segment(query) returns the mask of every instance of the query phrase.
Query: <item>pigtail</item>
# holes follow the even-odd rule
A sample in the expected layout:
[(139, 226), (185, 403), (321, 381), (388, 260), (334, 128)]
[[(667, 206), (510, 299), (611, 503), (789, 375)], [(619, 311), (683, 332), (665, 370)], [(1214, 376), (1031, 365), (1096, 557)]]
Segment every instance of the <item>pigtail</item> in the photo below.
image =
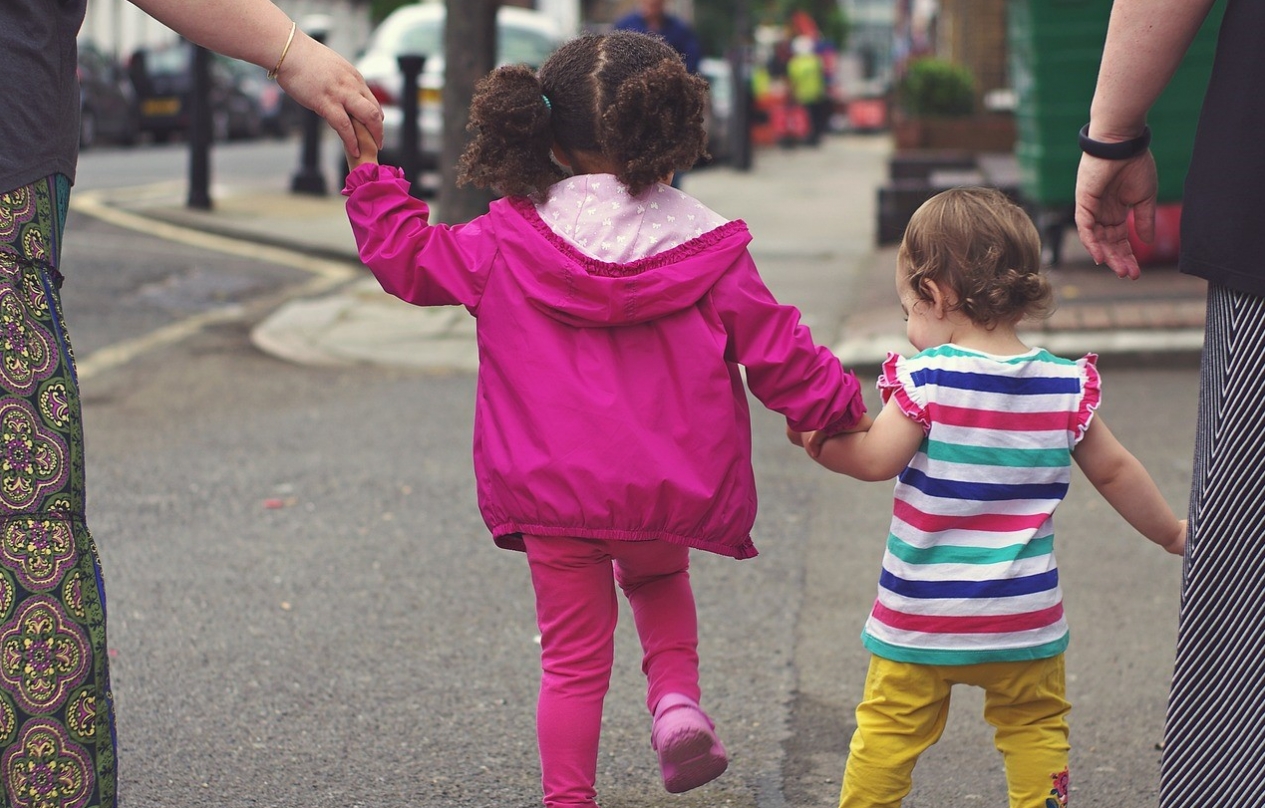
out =
[(479, 81), (472, 101), (467, 129), (474, 136), (461, 156), (458, 166), (458, 184), (491, 189), (502, 195), (543, 197), (551, 185), (565, 177), (565, 173), (551, 160), (550, 151), (554, 139), (551, 128), (552, 112), (534, 72), (525, 65), (499, 67)]
[(601, 114), (601, 133), (603, 149), (622, 169), (618, 176), (634, 196), (675, 171), (687, 170), (707, 156), (704, 111), (708, 90), (705, 80), (688, 73), (679, 58), (669, 58), (628, 78), (619, 85), (612, 103)]
[(990, 290), (989, 310), (995, 312), (998, 319), (1009, 313), (1019, 313), (1019, 319), (1042, 320), (1049, 316), (1054, 306), (1054, 296), (1052, 287), (1047, 277), (1043, 274), (1007, 267), (999, 272), (996, 283)]

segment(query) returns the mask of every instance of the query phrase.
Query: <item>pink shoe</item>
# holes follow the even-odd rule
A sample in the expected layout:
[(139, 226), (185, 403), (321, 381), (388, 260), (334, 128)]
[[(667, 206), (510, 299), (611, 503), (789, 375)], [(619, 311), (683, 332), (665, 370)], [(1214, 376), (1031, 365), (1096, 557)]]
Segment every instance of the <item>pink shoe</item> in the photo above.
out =
[(668, 694), (662, 698), (656, 708), (652, 731), (652, 747), (656, 750), (666, 790), (671, 793), (682, 793), (714, 780), (726, 770), (728, 763), (726, 751), (714, 732), (712, 723), (694, 700), (679, 694)]

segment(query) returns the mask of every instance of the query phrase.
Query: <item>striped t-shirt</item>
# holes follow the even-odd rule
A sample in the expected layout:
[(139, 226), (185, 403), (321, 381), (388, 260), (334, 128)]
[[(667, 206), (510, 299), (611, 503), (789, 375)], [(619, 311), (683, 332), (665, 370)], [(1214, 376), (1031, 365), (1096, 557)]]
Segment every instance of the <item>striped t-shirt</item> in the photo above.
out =
[(885, 401), (893, 396), (904, 413), (924, 427), (925, 439), (895, 485), (894, 509), (876, 601), (863, 633), (864, 645), (877, 656), (903, 662), (948, 665), (1047, 658), (1063, 652), (1069, 639), (1053, 548), (1053, 512), (1069, 490), (1072, 448), (1080, 441), (1100, 400), (1094, 354), (1077, 361), (1058, 358), (1039, 348), (1018, 356), (994, 356), (947, 344), (905, 358), (890, 354), (878, 384)]

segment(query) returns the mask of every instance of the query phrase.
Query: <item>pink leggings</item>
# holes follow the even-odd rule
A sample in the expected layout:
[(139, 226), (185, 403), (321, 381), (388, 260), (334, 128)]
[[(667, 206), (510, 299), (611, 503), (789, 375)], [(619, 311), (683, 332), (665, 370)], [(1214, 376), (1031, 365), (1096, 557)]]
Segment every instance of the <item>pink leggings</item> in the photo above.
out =
[(647, 705), (652, 713), (661, 696), (674, 692), (699, 700), (696, 611), (688, 573), (688, 548), (661, 541), (626, 541), (524, 536), (534, 589), (541, 640), (542, 675), (537, 714), (537, 728), (546, 808), (595, 808), (595, 782), (603, 701), (609, 684), (614, 654), (614, 633), (617, 620), (616, 582), (628, 598), (643, 651), (642, 668), (648, 679)]

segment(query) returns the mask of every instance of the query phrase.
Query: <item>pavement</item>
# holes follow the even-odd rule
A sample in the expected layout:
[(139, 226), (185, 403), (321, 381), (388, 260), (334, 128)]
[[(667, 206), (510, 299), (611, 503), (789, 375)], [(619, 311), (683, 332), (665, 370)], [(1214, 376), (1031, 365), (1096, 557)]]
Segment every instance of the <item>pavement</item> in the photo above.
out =
[[(279, 307), (254, 329), (252, 337), (259, 348), (284, 359), (307, 364), (382, 363), (415, 367), (472, 369), (477, 365), (473, 319), (461, 308), (420, 309), (387, 296), (359, 262), (339, 193), (317, 196), (291, 193), (276, 182), (236, 180), (213, 187), (211, 210), (188, 209), (181, 184), (80, 195), (79, 208), (90, 215), (130, 217), (253, 244), (261, 256), (294, 253), (325, 267), (325, 282)], [(891, 142), (883, 135), (835, 135), (818, 148), (758, 150), (748, 172), (718, 165), (689, 173), (684, 189), (727, 217), (745, 219), (754, 235), (752, 250), (758, 265), (774, 267), (789, 255), (817, 259), (823, 270), (842, 280), (837, 299), (812, 318), (814, 335), (831, 345), (846, 367), (876, 367), (889, 350), (909, 351), (893, 287), (896, 247), (875, 245), (875, 197), (883, 182)], [(1103, 357), (1168, 361), (1198, 356), (1203, 341), (1205, 283), (1164, 265), (1145, 267), (1141, 281), (1124, 281), (1092, 263), (1071, 228), (1064, 234), (1061, 264), (1047, 270), (1056, 292), (1057, 308), (1046, 321), (1024, 327), (1030, 342), (1070, 357), (1093, 351)], [(799, 295), (805, 306), (818, 307), (823, 290), (819, 281), (810, 295)], [(769, 286), (786, 302), (768, 271)]]

